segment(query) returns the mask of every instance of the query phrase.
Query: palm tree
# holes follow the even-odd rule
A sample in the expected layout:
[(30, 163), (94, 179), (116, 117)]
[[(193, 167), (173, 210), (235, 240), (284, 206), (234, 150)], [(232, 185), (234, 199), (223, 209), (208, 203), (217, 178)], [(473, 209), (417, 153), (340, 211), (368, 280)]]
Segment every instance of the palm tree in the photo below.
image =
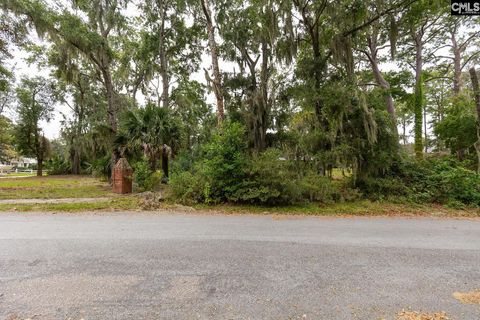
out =
[(168, 164), (169, 154), (178, 149), (181, 139), (181, 125), (179, 119), (173, 115), (169, 109), (157, 107), (149, 103), (146, 107), (127, 112), (123, 125), (123, 133), (126, 143), (126, 148), (136, 149), (140, 148), (148, 159), (151, 171), (156, 171), (158, 167), (158, 163), (161, 156), (163, 174), (165, 178), (168, 178)]

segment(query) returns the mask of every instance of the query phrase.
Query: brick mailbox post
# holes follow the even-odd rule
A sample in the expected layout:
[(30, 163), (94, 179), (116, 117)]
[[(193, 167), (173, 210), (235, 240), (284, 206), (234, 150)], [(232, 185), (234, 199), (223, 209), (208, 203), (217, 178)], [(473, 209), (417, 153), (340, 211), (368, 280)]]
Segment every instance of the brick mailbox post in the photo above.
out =
[(132, 186), (133, 170), (130, 166), (128, 162), (125, 158), (120, 158), (116, 164), (113, 171), (113, 192), (121, 194), (132, 193)]

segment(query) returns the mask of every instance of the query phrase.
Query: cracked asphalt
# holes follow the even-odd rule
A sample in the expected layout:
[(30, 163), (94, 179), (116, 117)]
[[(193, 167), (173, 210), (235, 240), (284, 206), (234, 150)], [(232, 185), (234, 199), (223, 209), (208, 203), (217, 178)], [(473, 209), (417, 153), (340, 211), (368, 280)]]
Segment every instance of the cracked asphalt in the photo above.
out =
[(480, 288), (480, 220), (413, 218), (335, 218), (238, 215), (234, 216), (182, 214), (173, 212), (160, 214), (146, 213), (84, 214), (38, 214), (0, 213), (0, 319), (299, 319), (395, 319), (395, 315), (404, 309), (427, 312), (445, 311), (452, 319), (480, 320), (480, 305), (460, 303), (452, 295), (455, 291), (466, 292)]

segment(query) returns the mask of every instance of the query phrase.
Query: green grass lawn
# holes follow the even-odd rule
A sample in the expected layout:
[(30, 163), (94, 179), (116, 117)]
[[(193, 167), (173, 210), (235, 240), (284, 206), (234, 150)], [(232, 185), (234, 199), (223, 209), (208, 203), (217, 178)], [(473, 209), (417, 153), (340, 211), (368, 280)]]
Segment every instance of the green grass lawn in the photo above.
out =
[[(0, 204), (0, 211), (67, 211), (65, 212), (104, 210), (130, 210), (138, 208), (138, 198), (132, 195), (118, 195), (113, 193), (108, 183), (97, 178), (86, 176), (75, 176), (48, 176), (40, 177), (4, 178), (0, 179), (0, 200), (7, 199), (50, 199), (73, 198), (103, 198), (93, 202), (46, 204)], [(110, 199), (102, 199), (106, 197)]]
[(31, 172), (33, 173), (27, 172), (21, 172), (15, 173), (15, 172), (2, 175), (0, 175), (0, 177), (7, 177), (5, 178), (12, 177), (29, 177), (36, 176), (36, 171)]
[(108, 183), (99, 181), (97, 178), (80, 176), (54, 176), (38, 177), (15, 178), (4, 178), (0, 179), (0, 199), (43, 199), (66, 198), (91, 198), (112, 196), (113, 194)]
[(127, 196), (118, 196), (109, 200), (101, 200), (93, 202), (83, 203), (70, 203), (48, 204), (0, 204), (0, 211), (40, 212), (42, 211), (51, 212), (70, 212), (93, 211), (105, 211), (128, 210), (135, 210), (139, 208), (138, 202), (138, 198), (134, 196), (129, 195)]

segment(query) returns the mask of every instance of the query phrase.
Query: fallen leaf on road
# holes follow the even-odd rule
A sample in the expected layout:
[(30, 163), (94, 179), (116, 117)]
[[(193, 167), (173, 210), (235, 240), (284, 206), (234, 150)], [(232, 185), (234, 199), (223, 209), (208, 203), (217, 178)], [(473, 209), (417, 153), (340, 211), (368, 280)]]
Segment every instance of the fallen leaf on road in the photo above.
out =
[(453, 320), (448, 317), (447, 316), (445, 312), (427, 313), (423, 313), (411, 311), (402, 311), (397, 314), (396, 319), (397, 320)]
[(478, 289), (476, 290), (464, 293), (458, 292), (453, 293), (453, 297), (461, 302), (465, 304), (480, 304), (480, 290)]

